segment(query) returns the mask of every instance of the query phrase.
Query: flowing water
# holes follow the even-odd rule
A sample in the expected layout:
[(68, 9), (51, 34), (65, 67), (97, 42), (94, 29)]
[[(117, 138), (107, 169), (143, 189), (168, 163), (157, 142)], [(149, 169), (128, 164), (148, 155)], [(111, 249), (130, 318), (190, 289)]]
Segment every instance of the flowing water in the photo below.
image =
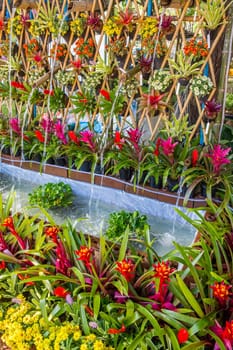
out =
[(38, 185), (50, 182), (57, 182), (61, 181), (70, 184), (75, 195), (74, 201), (71, 207), (52, 210), (48, 211), (54, 218), (57, 223), (62, 223), (68, 217), (73, 221), (80, 219), (77, 225), (77, 229), (92, 235), (98, 236), (102, 229), (106, 229), (109, 214), (114, 211), (126, 210), (131, 212), (137, 210), (142, 214), (146, 214), (151, 228), (151, 239), (156, 239), (154, 246), (157, 251), (161, 256), (174, 248), (172, 241), (175, 241), (183, 245), (188, 245), (192, 243), (195, 235), (195, 229), (184, 221), (178, 214), (176, 214), (172, 205), (121, 191), (80, 182), (44, 174), (41, 174), (4, 164), (1, 164), (0, 179), (0, 188), (4, 198), (6, 197), (13, 185), (16, 192), (16, 198), (13, 210), (15, 212), (22, 210), (22, 208), (28, 205), (28, 194)]

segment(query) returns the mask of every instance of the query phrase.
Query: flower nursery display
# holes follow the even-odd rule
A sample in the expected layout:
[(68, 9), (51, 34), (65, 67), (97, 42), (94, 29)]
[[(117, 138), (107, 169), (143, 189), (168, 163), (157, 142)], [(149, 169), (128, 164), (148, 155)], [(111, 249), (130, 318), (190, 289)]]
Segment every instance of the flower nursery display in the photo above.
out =
[[(232, 91), (225, 91), (231, 56), (230, 34), (232, 2), (223, 0), (189, 1), (96, 0), (92, 1), (29, 0), (3, 1), (0, 6), (0, 161), (22, 168), (62, 177), (64, 181), (49, 182), (30, 193), (28, 207), (17, 212), (13, 189), (7, 198), (0, 197), (0, 338), (12, 350), (115, 350), (190, 350), (229, 350), (233, 348), (232, 299), (232, 225), (233, 185), (231, 103)], [(155, 250), (147, 216), (138, 211), (113, 211), (109, 217), (108, 227), (104, 228), (98, 239), (89, 234), (82, 234), (78, 220), (58, 224), (47, 209), (68, 206), (72, 212), (73, 189), (65, 182), (67, 178), (94, 185), (113, 187), (137, 196), (146, 196), (153, 200), (172, 202), (180, 216), (197, 230), (196, 240), (188, 247), (174, 242), (174, 250), (160, 256)], [(178, 205), (188, 206), (196, 219), (191, 219)]]

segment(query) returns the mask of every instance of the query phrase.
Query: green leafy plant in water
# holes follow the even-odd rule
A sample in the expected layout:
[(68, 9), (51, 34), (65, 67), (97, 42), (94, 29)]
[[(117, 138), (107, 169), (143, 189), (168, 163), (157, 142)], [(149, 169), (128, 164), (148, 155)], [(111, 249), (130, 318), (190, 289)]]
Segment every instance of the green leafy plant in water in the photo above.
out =
[(147, 216), (146, 215), (142, 215), (137, 211), (131, 212), (127, 212), (123, 210), (119, 212), (114, 212), (110, 214), (108, 222), (108, 227), (106, 231), (106, 235), (109, 239), (113, 239), (117, 238), (122, 235), (125, 231), (125, 229), (128, 225), (129, 231), (133, 233), (136, 233), (137, 236), (141, 236), (143, 234), (145, 226), (147, 225), (148, 226)]
[(66, 207), (72, 204), (72, 191), (71, 186), (62, 182), (58, 182), (60, 183), (48, 183), (44, 185), (41, 185), (35, 189), (32, 193), (29, 193), (29, 203), (32, 205), (38, 205), (44, 208), (62, 207)]

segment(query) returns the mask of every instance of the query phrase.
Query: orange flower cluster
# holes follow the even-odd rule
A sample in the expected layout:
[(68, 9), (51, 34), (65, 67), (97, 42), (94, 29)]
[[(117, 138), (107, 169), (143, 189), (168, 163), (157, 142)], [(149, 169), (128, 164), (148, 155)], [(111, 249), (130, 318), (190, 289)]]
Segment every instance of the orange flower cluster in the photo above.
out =
[(94, 42), (92, 38), (87, 39), (89, 40), (84, 40), (84, 38), (79, 38), (76, 42), (75, 44), (75, 48), (74, 49), (75, 53), (81, 57), (92, 58), (94, 54), (94, 50), (95, 46)]
[(186, 56), (190, 56), (192, 55), (196, 58), (203, 58), (207, 56), (208, 54), (208, 47), (207, 42), (203, 39), (198, 41), (194, 38), (191, 39), (191, 40), (187, 42), (183, 49)]
[(68, 51), (67, 49), (67, 45), (65, 44), (58, 44), (54, 43), (53, 46), (50, 51), (50, 57), (55, 58), (55, 60), (60, 60), (60, 59), (65, 57)]
[(233, 294), (229, 292), (229, 288), (230, 290), (232, 286), (230, 285), (225, 284), (223, 280), (221, 283), (215, 282), (213, 286), (210, 286), (210, 287), (213, 291), (213, 296), (221, 303), (225, 303), (229, 298), (229, 297)]
[(23, 44), (23, 49), (24, 47), (26, 56), (32, 56), (36, 54), (37, 54), (40, 49), (39, 43), (38, 43), (37, 39), (34, 38), (30, 40), (28, 44)]

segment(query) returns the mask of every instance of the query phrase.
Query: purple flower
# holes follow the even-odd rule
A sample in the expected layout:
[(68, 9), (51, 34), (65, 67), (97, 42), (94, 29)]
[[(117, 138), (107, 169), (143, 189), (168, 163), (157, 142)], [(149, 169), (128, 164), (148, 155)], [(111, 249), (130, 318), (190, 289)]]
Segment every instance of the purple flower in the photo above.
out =
[(214, 173), (219, 174), (220, 171), (222, 166), (225, 164), (229, 164), (230, 162), (230, 161), (227, 157), (227, 156), (231, 149), (230, 147), (225, 149), (220, 147), (222, 146), (218, 144), (219, 145), (214, 145), (214, 148), (208, 153), (204, 155), (210, 158), (212, 162), (213, 168)]
[(95, 145), (96, 147), (94, 140), (94, 133), (89, 130), (84, 131), (80, 132), (80, 137), (81, 135), (80, 141), (83, 142), (88, 145), (88, 146), (91, 150), (92, 151), (94, 152), (95, 150)]
[(205, 109), (208, 117), (209, 115), (210, 117), (214, 115), (215, 114), (216, 114), (221, 111), (222, 105), (216, 102), (215, 99), (214, 99), (207, 101), (205, 104)]
[(73, 303), (73, 299), (70, 294), (67, 294), (65, 298), (67, 303), (70, 305), (74, 304)]
[(10, 126), (15, 133), (19, 135), (21, 134), (20, 125), (19, 127), (19, 122), (18, 118), (11, 118), (9, 122)]
[(160, 20), (161, 26), (163, 30), (169, 30), (172, 23), (172, 17), (170, 16), (163, 15), (161, 19), (161, 15), (160, 17)]
[(63, 144), (67, 144), (67, 142), (64, 132), (64, 127), (61, 122), (62, 121), (58, 121), (54, 126), (54, 130), (55, 134), (58, 138), (59, 139), (61, 140)]
[(154, 302), (151, 303), (153, 309), (156, 310), (166, 309), (169, 310), (176, 310), (176, 308), (172, 303), (173, 294), (168, 290), (168, 286), (167, 284), (163, 284), (159, 291), (154, 294), (155, 295), (149, 296), (150, 299), (154, 301)]
[(89, 324), (90, 327), (94, 329), (98, 328), (98, 324), (96, 322), (90, 321)]

